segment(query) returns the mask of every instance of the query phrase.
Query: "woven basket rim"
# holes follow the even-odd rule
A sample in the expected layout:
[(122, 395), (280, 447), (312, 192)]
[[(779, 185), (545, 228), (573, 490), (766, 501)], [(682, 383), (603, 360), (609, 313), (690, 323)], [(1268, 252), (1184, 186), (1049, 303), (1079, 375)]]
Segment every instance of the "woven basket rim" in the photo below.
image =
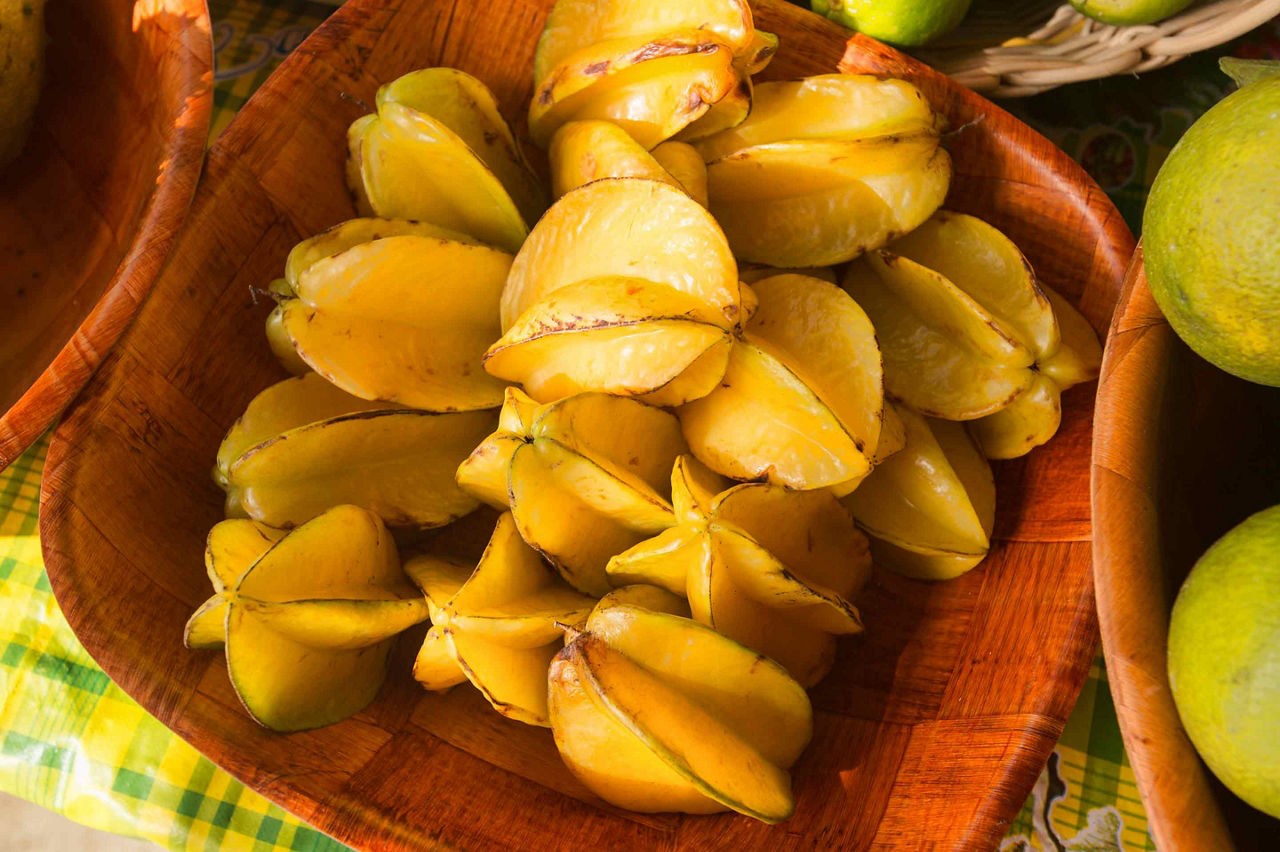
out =
[(1196, 52), (1218, 46), (1280, 16), (1280, 0), (1219, 0), (1196, 5), (1158, 24), (1121, 27), (1104, 24), (1088, 18), (1068, 4), (1062, 4), (1029, 35), (986, 46), (974, 46), (971, 34), (968, 46), (927, 48), (916, 52), (919, 57), (963, 85), (992, 97), (1021, 97), (1037, 94), (1061, 85), (1129, 73), (1137, 73), (1168, 65)]

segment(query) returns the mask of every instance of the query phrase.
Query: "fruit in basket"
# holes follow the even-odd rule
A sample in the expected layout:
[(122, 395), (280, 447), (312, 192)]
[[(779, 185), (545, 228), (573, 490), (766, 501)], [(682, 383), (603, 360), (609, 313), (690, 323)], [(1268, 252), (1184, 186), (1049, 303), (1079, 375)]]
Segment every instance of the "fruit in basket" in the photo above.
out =
[(1071, 4), (1080, 12), (1100, 22), (1120, 26), (1148, 24), (1159, 22), (1180, 12), (1189, 7), (1194, 0), (1071, 0)]
[(376, 114), (359, 118), (349, 129), (347, 175), (358, 209), (381, 217), (420, 220), (469, 235), (489, 245), (514, 253), (528, 232), (528, 223), (536, 220), (542, 209), (542, 195), (490, 93), (478, 80), (453, 69), (435, 68), (416, 72), (379, 89)]
[(494, 424), (492, 412), (431, 412), (366, 401), (351, 396), (312, 373), (277, 383), (258, 394), (228, 432), (219, 449), (213, 479), (227, 491), (227, 515), (251, 518), (277, 528), (300, 525), (332, 506), (349, 502), (375, 512), (390, 526), (438, 527), (472, 511), (479, 503), (455, 485), (454, 470)]
[(880, 355), (871, 323), (855, 301), (833, 284), (803, 275), (783, 274), (758, 281), (754, 288), (759, 306), (733, 347), (723, 379), (709, 394), (680, 407), (677, 412), (687, 441), (697, 459), (719, 473), (740, 480), (761, 480), (801, 490), (840, 485), (865, 475), (875, 455), (881, 431), (883, 392)]
[(1169, 626), (1168, 670), (1173, 696), (1184, 727), (1197, 750), (1216, 776), (1236, 795), (1272, 817), (1280, 818), (1280, 743), (1275, 736), (1280, 722), (1280, 559), (1280, 505), (1253, 514), (1217, 541), (1195, 564), (1177, 596)]
[(687, 449), (673, 414), (628, 398), (588, 392), (541, 406), (515, 388), (508, 390), (497, 431), (483, 441), (457, 469), (457, 481), (465, 491), (500, 508), (510, 508), (522, 538), (551, 561), (569, 583), (582, 592), (598, 597), (612, 588), (604, 569), (610, 557), (675, 523), (668, 497), (670, 470), (676, 458)]
[(765, 483), (747, 483), (724, 489), (721, 480), (688, 456), (679, 459), (672, 473), (672, 497), (677, 525), (612, 558), (606, 567), (610, 581), (617, 585), (646, 582), (687, 598), (694, 619), (780, 663), (799, 683), (810, 687), (825, 675), (833, 660), (836, 635), (862, 631), (860, 615), (850, 600), (871, 573), (866, 541), (834, 496), (826, 491), (793, 492)]
[(812, 709), (805, 691), (777, 664), (692, 620), (631, 605), (617, 605), (593, 611), (583, 632), (571, 631), (569, 641), (552, 663), (549, 678), (549, 705), (555, 743), (567, 765), (588, 788), (611, 804), (637, 811), (704, 813), (733, 810), (770, 823), (789, 818), (794, 806), (787, 771), (812, 737)]
[(385, 677), (388, 657), (396, 635), (428, 617), (427, 605), (403, 575), (394, 541), (376, 514), (354, 506), (338, 505), (287, 534), (268, 531), (247, 520), (227, 520), (214, 527), (209, 539), (207, 561), (216, 593), (189, 621), (185, 636), (189, 648), (224, 648), (231, 681), (241, 702), (257, 722), (275, 731), (298, 731), (335, 723), (363, 709), (375, 696)]
[(551, 659), (563, 646), (563, 634), (558, 624), (574, 625), (584, 620), (596, 601), (570, 588), (541, 557), (521, 539), (510, 512), (501, 515), (480, 561), (475, 565), (433, 555), (419, 555), (405, 562), (405, 572), (421, 587), (431, 607), (431, 628), (416, 659), (413, 673), (426, 689), (441, 691), (469, 679), (499, 713), (527, 724), (549, 726), (546, 679)]
[(961, 422), (929, 419), (905, 409), (898, 413), (905, 430), (905, 447), (882, 463), (853, 491), (841, 499), (859, 525), (871, 538), (871, 552), (874, 563), (911, 578), (938, 580), (955, 577), (979, 564), (988, 553), (995, 512), (995, 488), (990, 465)]
[[(664, 142), (651, 152), (642, 147), (617, 125), (607, 121), (572, 121), (562, 126), (552, 138), (549, 153), (552, 176), (552, 193), (557, 199), (575, 188), (605, 177), (637, 177), (664, 182), (684, 191), (705, 207), (705, 166), (695, 150), (681, 142)], [(664, 161), (680, 171), (693, 186), (688, 186), (664, 165)], [(701, 198), (694, 193), (701, 190)]]
[(1280, 124), (1275, 117), (1280, 107), (1280, 76), (1269, 76), (1243, 87), (1212, 108), (1191, 127), (1168, 155), (1152, 187), (1143, 222), (1146, 273), (1152, 294), (1176, 333), (1198, 354), (1229, 373), (1260, 384), (1280, 387), (1280, 197), (1280, 166), (1274, 155), (1280, 143)]
[(812, 10), (852, 29), (887, 43), (905, 47), (914, 47), (927, 44), (946, 34), (958, 26), (968, 12), (972, 0), (809, 0)]
[(915, 232), (849, 266), (843, 284), (874, 322), (884, 361), (885, 389), (890, 397), (927, 416), (968, 421), (1003, 413), (979, 425), (976, 432), (989, 457), (1006, 458), (1021, 455), (1051, 438), (1060, 420), (1060, 390), (1097, 376), (1101, 351), (1091, 327), (1064, 299), (1050, 298), (1015, 245), (996, 229), (972, 216), (942, 210)]
[(593, 182), (565, 194), (539, 222), (513, 263), (502, 297), (503, 335), (485, 355), (485, 367), (493, 376), (522, 385), (533, 398), (548, 401), (586, 390), (641, 397), (657, 405), (675, 405), (711, 392), (723, 375), (736, 326), (750, 307), (750, 294), (738, 283), (736, 266), (722, 232), (704, 208), (680, 190), (659, 181), (611, 177)]
[(764, 83), (756, 88), (752, 113), (742, 123), (694, 143), (708, 164), (708, 189), (711, 210), (724, 229), (737, 258), (780, 267), (826, 266), (847, 261), (916, 227), (936, 210), (948, 191), (951, 170), (950, 159), (940, 143), (941, 120), (918, 90), (906, 82), (859, 75), (829, 74), (792, 82)]
[(544, 147), (560, 125), (569, 120), (596, 118), (615, 122), (647, 149), (684, 131), (681, 138), (699, 137), (743, 120), (750, 108), (750, 75), (762, 69), (777, 50), (777, 37), (756, 31), (746, 0), (660, 0), (644, 4), (626, 0), (560, 0), (553, 8), (539, 41), (534, 66), (534, 93), (529, 112), (529, 130), (534, 142)]
[[(441, 411), (492, 408), (501, 404), (503, 384), (485, 372), (481, 364), (485, 350), (499, 333), (497, 307), (512, 259), (508, 254), (467, 239), (428, 233), (430, 227), (406, 222), (382, 235), (380, 221), (365, 219), (337, 226), (365, 233), (371, 237), (324, 258), (316, 248), (294, 252), (304, 258), (287, 268), (286, 283), (290, 288), (268, 322), (268, 336), (277, 350), (280, 333), (286, 337), (300, 360), (338, 386), (356, 396)], [(393, 233), (413, 226), (424, 233)]]

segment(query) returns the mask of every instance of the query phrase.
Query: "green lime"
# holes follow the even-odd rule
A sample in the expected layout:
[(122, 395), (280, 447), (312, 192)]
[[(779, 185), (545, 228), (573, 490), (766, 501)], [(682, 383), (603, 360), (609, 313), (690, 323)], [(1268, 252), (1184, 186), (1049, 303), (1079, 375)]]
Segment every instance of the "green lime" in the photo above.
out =
[(1280, 156), (1280, 75), (1264, 77), (1228, 96), (1199, 119), (1179, 141), (1161, 167), (1149, 196), (1143, 223), (1146, 271), (1152, 294), (1175, 331), (1197, 353), (1225, 371), (1257, 383), (1280, 387)]
[(1120, 26), (1146, 24), (1152, 23), (1166, 19), (1188, 7), (1194, 0), (1070, 0), (1073, 6), (1082, 13), (1101, 22)]
[(811, 0), (812, 10), (846, 26), (879, 40), (899, 46), (919, 46), (940, 37), (958, 25), (968, 11), (971, 0)]
[(1176, 598), (1169, 630), (1168, 667), (1173, 696), (1183, 724), (1196, 749), (1217, 777), (1242, 800), (1272, 816), (1280, 818), (1280, 505), (1254, 514), (1218, 540), (1196, 563)]

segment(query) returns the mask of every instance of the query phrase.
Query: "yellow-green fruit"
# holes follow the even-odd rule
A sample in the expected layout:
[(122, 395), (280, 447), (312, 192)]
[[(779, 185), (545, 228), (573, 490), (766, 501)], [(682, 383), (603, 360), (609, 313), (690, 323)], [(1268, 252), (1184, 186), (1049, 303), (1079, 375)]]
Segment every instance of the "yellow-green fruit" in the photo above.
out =
[(1147, 24), (1163, 20), (1181, 11), (1190, 5), (1194, 0), (1071, 0), (1072, 5), (1080, 12), (1100, 22), (1121, 26)]
[(1168, 665), (1172, 692), (1184, 727), (1208, 767), (1232, 791), (1252, 806), (1280, 819), (1280, 691), (1280, 509), (1280, 504), (1251, 516), (1216, 542), (1196, 563), (1176, 599), (1170, 624)]
[(881, 41), (902, 46), (916, 46), (925, 44), (947, 33), (959, 24), (969, 9), (970, 0), (811, 0), (811, 9), (837, 22)]
[(1229, 373), (1260, 384), (1280, 386), (1280, 156), (1280, 76), (1271, 76), (1238, 90), (1208, 111), (1179, 141), (1161, 168), (1150, 194), (1143, 222), (1146, 270), (1153, 296), (1179, 336), (1200, 355)]

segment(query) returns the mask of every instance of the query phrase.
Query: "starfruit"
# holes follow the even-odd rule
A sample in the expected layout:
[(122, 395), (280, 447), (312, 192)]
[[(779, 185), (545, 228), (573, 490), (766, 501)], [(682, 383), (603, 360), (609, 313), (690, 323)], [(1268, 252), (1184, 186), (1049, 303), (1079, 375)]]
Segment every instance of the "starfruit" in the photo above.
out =
[(803, 275), (783, 274), (758, 281), (754, 287), (759, 306), (739, 340), (733, 344), (723, 381), (707, 395), (681, 406), (677, 411), (687, 442), (698, 459), (719, 473), (740, 480), (762, 480), (796, 489), (822, 488), (856, 480), (868, 472), (879, 445), (884, 405), (880, 358), (873, 326), (859, 306), (835, 285)]
[(704, 208), (708, 206), (706, 167), (697, 151), (687, 144), (677, 141), (669, 141), (656, 146), (650, 153), (654, 160), (676, 180), (680, 187)]
[[(290, 288), (277, 307), (279, 329), (304, 363), (356, 397), (400, 403), (429, 410), (468, 410), (496, 407), (501, 403), (503, 385), (482, 369), (482, 355), (499, 333), (497, 307), (512, 259), (510, 255), (467, 239), (459, 240), (414, 223), (365, 220), (344, 223), (337, 236), (322, 235), (324, 249), (301, 244), (292, 254), (285, 282)], [(372, 237), (326, 256), (318, 256), (362, 235)], [(268, 322), (268, 338), (272, 338), (274, 315)]]
[(709, 214), (686, 194), (663, 182), (630, 178), (601, 179), (569, 192), (547, 212), (515, 259), (502, 296), (503, 337), (485, 354), (485, 369), (499, 378), (521, 384), (533, 398), (547, 401), (586, 390), (640, 397), (656, 405), (675, 405), (711, 392), (723, 375), (736, 326), (748, 312), (750, 295), (738, 282), (736, 267), (721, 231)]
[(497, 432), (485, 439), (457, 469), (457, 482), (467, 492), (500, 508), (509, 508), (522, 538), (546, 557), (575, 589), (598, 597), (612, 588), (604, 569), (610, 557), (674, 523), (668, 496), (669, 471), (677, 456), (687, 451), (677, 420), (667, 412), (631, 399), (596, 393), (581, 394), (541, 406), (517, 389), (508, 389)]
[(1028, 263), (1011, 241), (992, 226), (972, 216), (942, 210), (914, 233), (850, 266), (843, 285), (865, 309), (875, 325), (884, 356), (886, 392), (905, 405), (929, 416), (955, 420), (984, 420), (975, 430), (989, 457), (1006, 458), (1020, 455), (1050, 439), (1059, 425), (1061, 389), (1096, 376), (1100, 353), (1096, 335), (1074, 308), (1038, 284)]
[(527, 724), (549, 726), (546, 680), (551, 659), (563, 646), (563, 634), (557, 624), (574, 625), (585, 619), (596, 601), (573, 590), (520, 537), (510, 512), (502, 514), (475, 571), (466, 563), (431, 555), (415, 556), (405, 563), (405, 572), (420, 586), (431, 606), (431, 627), (415, 662), (414, 675), (429, 690), (443, 690), (469, 679), (499, 713)]
[(691, 122), (672, 137), (676, 141), (691, 142), (714, 135), (736, 126), (744, 121), (751, 111), (753, 86), (749, 76), (738, 67), (732, 86), (700, 117)]
[(582, 632), (575, 632), (551, 665), (548, 688), (551, 725), (558, 750), (571, 771), (592, 791), (612, 804), (635, 811), (704, 813), (731, 810), (771, 823), (788, 818), (794, 808), (787, 771), (812, 736), (812, 707), (803, 689), (779, 665), (690, 619), (625, 603), (595, 609)]
[(541, 299), (578, 281), (612, 275), (633, 277), (669, 286), (721, 311), (727, 321), (736, 322), (743, 313), (735, 260), (716, 221), (684, 193), (660, 182), (620, 178), (599, 180), (568, 193), (549, 209), (514, 259), (501, 303), (501, 322), (504, 332)]
[(641, 3), (634, 0), (561, 0), (555, 4), (539, 40), (534, 67), (535, 96), (530, 111), (530, 128), (535, 141), (544, 133), (541, 124), (562, 122), (564, 114), (614, 120), (647, 149), (682, 130), (690, 138), (699, 138), (740, 122), (750, 109), (750, 75), (762, 70), (777, 51), (778, 38), (756, 30), (746, 0), (659, 0)]
[[(553, 194), (556, 199), (578, 187), (602, 178), (613, 177), (637, 177), (664, 182), (684, 191), (705, 207), (706, 173), (705, 166), (695, 150), (681, 142), (664, 142), (651, 153), (638, 144), (617, 125), (606, 121), (574, 121), (563, 125), (552, 138), (549, 155), (551, 165)], [(671, 169), (681, 173), (688, 186)]]
[(370, 509), (391, 526), (438, 527), (472, 511), (479, 503), (458, 488), (453, 476), (458, 465), (493, 426), (493, 413), (486, 411), (441, 413), (370, 402), (350, 396), (313, 372), (272, 385), (254, 398), (220, 445), (213, 478), (227, 493), (227, 515), (251, 518), (274, 527), (296, 527), (335, 505), (350, 503)]
[(916, 227), (935, 211), (947, 193), (951, 173), (949, 156), (940, 145), (940, 122), (918, 90), (906, 82), (834, 73), (797, 82), (760, 84), (750, 116), (740, 124), (694, 142), (708, 164), (709, 204), (739, 259), (783, 267), (826, 266), (848, 260)]
[(752, 110), (754, 86), (750, 77), (764, 70), (777, 52), (780, 40), (774, 34), (754, 29), (751, 44), (744, 50), (735, 51), (734, 64), (738, 77), (734, 86), (701, 117), (691, 123), (674, 136), (677, 141), (691, 142), (716, 135), (739, 125), (746, 120)]
[(753, 146), (801, 139), (816, 140), (854, 140), (899, 136), (940, 135), (944, 123), (918, 88), (903, 80), (878, 78), (866, 75), (825, 74), (792, 81), (772, 81), (754, 86), (752, 111), (745, 121), (716, 135), (695, 142), (694, 146), (708, 163)]
[(784, 274), (796, 274), (819, 279), (832, 284), (838, 284), (838, 279), (834, 270), (830, 267), (802, 267), (782, 268), (750, 263), (739, 263), (739, 275), (742, 282), (749, 285), (753, 285), (762, 280)]
[(393, 102), (430, 116), (457, 134), (496, 177), (507, 191), (526, 223), (536, 222), (547, 207), (546, 191), (538, 180), (521, 147), (501, 113), (494, 95), (480, 80), (456, 68), (435, 67), (410, 72), (383, 86), (377, 92), (377, 106)]
[(990, 466), (962, 423), (925, 418), (907, 409), (899, 412), (905, 431), (905, 448), (880, 464), (853, 492), (841, 499), (862, 529), (870, 535), (873, 562), (905, 576), (940, 580), (957, 576), (979, 564), (988, 553), (994, 521), (996, 492)]
[(871, 572), (867, 541), (835, 497), (828, 491), (793, 492), (765, 483), (746, 483), (721, 491), (717, 480), (689, 457), (682, 457), (672, 471), (672, 496), (677, 525), (609, 560), (606, 571), (612, 584), (648, 583), (687, 597), (694, 619), (780, 663), (803, 686), (813, 686), (827, 673), (834, 658), (835, 635), (861, 632), (860, 614), (849, 599), (862, 587)]
[(738, 80), (730, 47), (706, 30), (690, 29), (626, 36), (594, 43), (571, 54), (536, 85), (529, 111), (529, 132), (534, 143), (545, 148), (561, 125), (572, 120), (599, 119), (615, 122), (646, 149), (665, 141), (708, 112), (711, 106), (732, 92)]
[(397, 634), (428, 617), (426, 602), (405, 579), (392, 538), (376, 514), (345, 504), (328, 510), (289, 533), (271, 531), (245, 520), (228, 520), (216, 525), (210, 535), (206, 557), (216, 594), (193, 615), (184, 634), (187, 646), (194, 648), (224, 647), (230, 678), (237, 695), (255, 721), (272, 730), (290, 732), (332, 724), (359, 712), (374, 698), (386, 674), (388, 656)]
[(379, 89), (376, 114), (355, 120), (348, 132), (350, 163), (346, 171), (359, 209), (382, 217), (420, 220), (465, 233), (489, 245), (514, 253), (528, 233), (528, 223), (536, 220), (543, 207), (542, 194), (492, 96), (482, 83), (456, 69), (432, 68), (409, 74)]
[(678, 30), (701, 29), (711, 34), (756, 67), (776, 53), (777, 37), (766, 33), (757, 37), (750, 8), (746, 0), (557, 0), (547, 19), (537, 45), (534, 63), (535, 88), (573, 53), (602, 41), (629, 36)]

